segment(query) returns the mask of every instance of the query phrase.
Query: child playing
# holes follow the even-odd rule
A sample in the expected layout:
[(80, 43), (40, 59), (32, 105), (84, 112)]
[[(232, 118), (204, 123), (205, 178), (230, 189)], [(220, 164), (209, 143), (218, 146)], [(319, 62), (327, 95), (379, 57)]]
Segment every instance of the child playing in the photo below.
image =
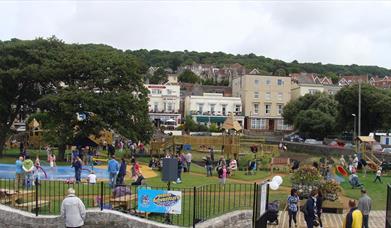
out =
[(220, 169), (219, 167), (218, 173), (220, 181), (220, 184), (225, 185), (227, 174), (227, 170), (226, 165), (223, 165)]
[(374, 184), (378, 179), (380, 183), (382, 183), (381, 176), (381, 171), (382, 169), (383, 168), (379, 167), (376, 173), (376, 178), (375, 176)]
[(52, 152), (51, 155), (49, 157), (49, 163), (51, 168), (54, 168), (56, 165), (55, 161), (56, 163), (56, 157)]
[(88, 182), (90, 184), (96, 184), (96, 176), (94, 171), (90, 171), (92, 172), (87, 176)]

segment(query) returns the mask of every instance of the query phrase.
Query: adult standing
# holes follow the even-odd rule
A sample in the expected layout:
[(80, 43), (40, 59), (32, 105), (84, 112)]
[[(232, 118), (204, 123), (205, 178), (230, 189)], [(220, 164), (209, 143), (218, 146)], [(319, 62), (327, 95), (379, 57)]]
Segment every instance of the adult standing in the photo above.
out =
[(287, 205), (289, 218), (289, 228), (292, 227), (291, 224), (292, 220), (294, 221), (296, 228), (297, 226), (297, 220), (296, 218), (298, 210), (299, 199), (296, 188), (295, 190), (293, 187), (291, 190), (290, 196), (289, 194), (287, 201)]
[(122, 185), (124, 183), (124, 179), (126, 174), (126, 169), (127, 165), (125, 159), (123, 158), (122, 157), (121, 162), (118, 175), (117, 184)]
[(348, 204), (350, 209), (346, 216), (344, 221), (343, 224), (343, 228), (362, 228), (363, 218), (361, 211), (357, 209), (355, 200), (349, 200), (349, 202)]
[(316, 217), (315, 211), (316, 207), (317, 190), (313, 190), (310, 195), (305, 204), (303, 207), (303, 211), (305, 220), (307, 225), (307, 228), (313, 228), (314, 226), (314, 221)]
[(119, 170), (119, 163), (115, 160), (115, 156), (113, 155), (112, 154), (111, 158), (108, 163), (109, 182), (109, 186), (112, 188), (114, 188), (116, 184), (116, 181)]
[(214, 162), (214, 149), (213, 148), (209, 148), (209, 155), (213, 165)]
[(23, 162), (23, 158), (21, 155), (18, 160), (17, 159), (15, 164), (16, 166), (16, 176), (15, 189), (18, 189), (21, 183), (23, 186), (24, 177)]
[(192, 160), (192, 154), (189, 152), (191, 151), (187, 152), (186, 156), (185, 154), (185, 158), (187, 165), (187, 172), (190, 172), (190, 167)]
[(73, 162), (72, 165), (72, 166), (75, 170), (75, 175), (76, 183), (80, 183), (81, 179), (81, 174), (82, 166), (83, 164), (81, 159), (79, 158), (81, 157), (76, 157)]
[(318, 194), (316, 200), (316, 214), (318, 217), (319, 224), (320, 228), (324, 227), (323, 226), (321, 218), (322, 211), (323, 197), (322, 193), (319, 189), (318, 191)]
[(367, 195), (367, 191), (365, 189), (361, 189), (361, 197), (359, 200), (358, 205), (358, 209), (362, 212), (363, 216), (363, 228), (368, 228), (369, 214), (370, 214), (372, 201), (370, 197)]
[(178, 155), (177, 154), (178, 168), (177, 166), (178, 170), (178, 176), (177, 183), (181, 183), (182, 181), (181, 177), (183, 166), (183, 162), (180, 156)]
[(86, 213), (85, 206), (81, 200), (75, 195), (75, 191), (73, 188), (69, 188), (67, 197), (64, 199), (61, 205), (61, 216), (64, 218), (66, 227), (69, 228), (75, 228), (80, 227), (84, 225), (84, 221), (86, 217)]
[(212, 167), (213, 167), (211, 158), (210, 157), (209, 155), (206, 159), (205, 166), (207, 172), (207, 176), (212, 176)]

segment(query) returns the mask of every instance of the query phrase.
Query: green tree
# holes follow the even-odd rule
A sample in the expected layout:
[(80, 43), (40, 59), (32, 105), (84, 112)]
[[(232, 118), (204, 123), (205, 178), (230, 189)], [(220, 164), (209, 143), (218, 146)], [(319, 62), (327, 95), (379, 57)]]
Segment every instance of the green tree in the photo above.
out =
[(198, 83), (200, 80), (198, 76), (191, 71), (190, 70), (186, 70), (180, 74), (178, 78), (178, 79), (180, 82), (191, 83)]
[(334, 84), (338, 83), (339, 79), (338, 75), (336, 73), (332, 72), (328, 72), (323, 75), (331, 79), (333, 83)]
[(167, 81), (167, 74), (162, 67), (159, 67), (153, 74), (153, 75), (149, 77), (149, 83), (152, 84), (161, 84)]
[(191, 116), (189, 116), (189, 115), (185, 117), (184, 126), (184, 130), (189, 133), (189, 132), (194, 131), (197, 127), (197, 125)]
[[(378, 89), (368, 84), (362, 84), (361, 93), (361, 135), (365, 135), (376, 130), (386, 130), (390, 129), (390, 125), (391, 115), (389, 111), (391, 108), (391, 93), (387, 90)], [(342, 130), (349, 130), (353, 129), (353, 120), (352, 114), (356, 114), (358, 117), (358, 85), (343, 87), (335, 96), (339, 104), (339, 128)]]
[(289, 124), (293, 124), (296, 130), (307, 137), (311, 137), (322, 138), (334, 132), (336, 128), (337, 122), (338, 108), (338, 104), (336, 100), (331, 96), (323, 93), (318, 93), (316, 94), (308, 94), (296, 100), (291, 101), (284, 107), (283, 116), (285, 121)]
[[(136, 62), (132, 56), (110, 47), (98, 45), (67, 45), (65, 51), (60, 54), (63, 61), (59, 62), (56, 73), (66, 85), (57, 87), (55, 93), (47, 94), (38, 100), (38, 105), (48, 116), (48, 124), (44, 125), (49, 134), (56, 135), (55, 142), (59, 146), (60, 159), (64, 158), (65, 146), (71, 144), (79, 137), (87, 137), (92, 134), (99, 135), (100, 131), (105, 129), (112, 130), (128, 138), (137, 139), (148, 141), (152, 133), (152, 125), (148, 116), (148, 100), (147, 91), (143, 85)], [(78, 121), (75, 113), (88, 113), (88, 118), (83, 121)]]
[(3, 156), (3, 149), (7, 136), (11, 133), (10, 128), (18, 115), (23, 118), (36, 110), (36, 100), (42, 96), (53, 91), (53, 90), (59, 83), (56, 79), (56, 72), (53, 67), (58, 59), (57, 52), (64, 50), (64, 44), (59, 40), (54, 37), (47, 39), (38, 39), (31, 41), (25, 41), (14, 39), (7, 41), (0, 41), (0, 156)]

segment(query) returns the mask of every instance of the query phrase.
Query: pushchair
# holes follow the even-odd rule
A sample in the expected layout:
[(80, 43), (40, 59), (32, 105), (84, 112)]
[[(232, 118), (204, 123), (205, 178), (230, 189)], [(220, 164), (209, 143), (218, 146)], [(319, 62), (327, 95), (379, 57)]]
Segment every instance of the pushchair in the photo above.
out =
[(351, 185), (353, 190), (353, 188), (360, 188), (364, 186), (362, 185), (364, 184), (360, 183), (358, 176), (355, 174), (353, 174), (349, 176), (349, 182)]
[(278, 217), (279, 211), (280, 201), (276, 200), (268, 204), (267, 209), (267, 218), (268, 224), (273, 224), (278, 225)]

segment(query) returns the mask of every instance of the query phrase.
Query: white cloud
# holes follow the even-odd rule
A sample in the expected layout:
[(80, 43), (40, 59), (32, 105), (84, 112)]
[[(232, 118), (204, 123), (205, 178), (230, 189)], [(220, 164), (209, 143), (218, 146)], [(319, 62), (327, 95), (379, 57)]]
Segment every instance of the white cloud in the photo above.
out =
[(78, 1), (25, 1), (23, 2), (0, 2), (0, 39), (4, 40), (12, 38), (31, 39), (40, 36), (46, 37), (54, 35), (68, 42), (91, 43), (104, 43), (123, 49), (151, 49), (213, 51), (222, 51), (234, 53), (253, 53), (287, 61), (297, 60), (301, 62), (317, 62), (343, 64), (379, 65), (391, 68), (391, 63), (387, 58), (391, 50), (391, 27), (389, 23), (391, 19), (391, 2), (345, 2), (329, 1), (311, 2), (307, 1), (299, 2), (264, 2), (202, 1), (198, 2), (188, 1), (166, 1), (162, 2), (146, 1)]

